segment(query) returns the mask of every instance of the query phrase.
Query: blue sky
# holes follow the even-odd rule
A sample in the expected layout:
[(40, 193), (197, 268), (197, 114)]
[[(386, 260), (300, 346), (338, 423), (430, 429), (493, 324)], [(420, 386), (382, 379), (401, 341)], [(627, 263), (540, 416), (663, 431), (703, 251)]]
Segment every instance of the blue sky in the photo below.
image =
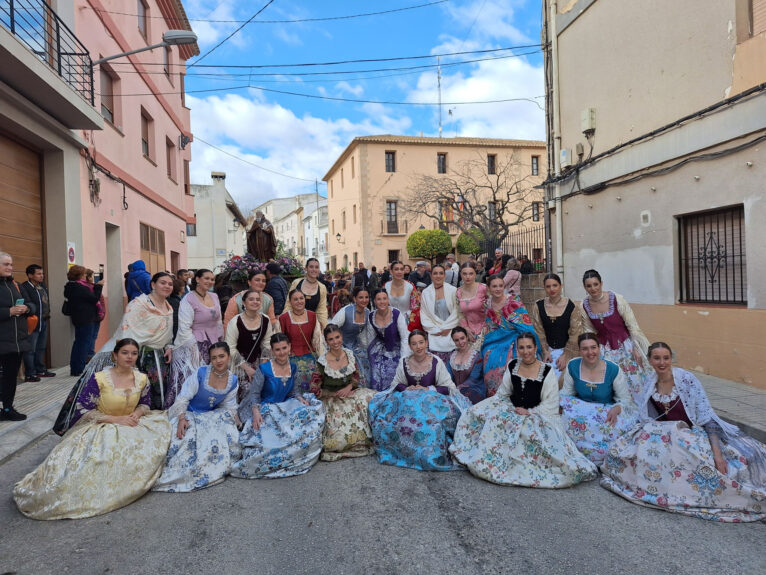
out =
[[(231, 89), (237, 86), (252, 86), (324, 97), (393, 102), (438, 102), (436, 68), (359, 73), (370, 70), (436, 65), (436, 59), (359, 63), (336, 66), (286, 67), (235, 69), (230, 66), (320, 63), (345, 60), (391, 58), (487, 50), (540, 43), (540, 2), (536, 0), (450, 0), (388, 14), (329, 21), (279, 23), (263, 21), (323, 18), (406, 8), (428, 3), (434, 0), (387, 0), (383, 2), (336, 0), (275, 0), (254, 21), (208, 55), (204, 55), (241, 24), (210, 21), (247, 20), (268, 0), (185, 0), (186, 11), (199, 38), (202, 62), (187, 69), (187, 104), (192, 110), (192, 129), (197, 140), (192, 148), (192, 183), (208, 183), (210, 171), (226, 171), (228, 189), (245, 210), (271, 198), (314, 190), (313, 179), (318, 178), (320, 193), (325, 191), (321, 178), (353, 137), (373, 134), (438, 135), (438, 107), (333, 101), (267, 92), (253, 88)], [(537, 48), (443, 57), (442, 96), (444, 102), (469, 102), (517, 98), (536, 99), (489, 104), (452, 104), (442, 106), (444, 137), (461, 136), (544, 139), (542, 55)], [(249, 165), (203, 143), (201, 139), (253, 164), (293, 177), (289, 178)], [(335, 75), (295, 76), (307, 72), (343, 72)], [(479, 58), (483, 61), (452, 65)]]

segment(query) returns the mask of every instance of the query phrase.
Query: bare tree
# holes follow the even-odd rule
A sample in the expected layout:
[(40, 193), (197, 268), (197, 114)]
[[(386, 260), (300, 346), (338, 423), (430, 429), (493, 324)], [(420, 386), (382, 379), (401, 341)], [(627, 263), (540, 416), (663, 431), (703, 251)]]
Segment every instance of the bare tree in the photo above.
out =
[(462, 162), (446, 174), (413, 176), (404, 205), (408, 212), (425, 216), (434, 220), (443, 228), (451, 225), (463, 232), (475, 229), (480, 231), (484, 238), (486, 246), (497, 246), (507, 237), (511, 228), (532, 218), (532, 203), (541, 199), (541, 192), (534, 189), (532, 176), (522, 169), (521, 163), (514, 153), (502, 158), (495, 158), (494, 173), (490, 173), (486, 157)]

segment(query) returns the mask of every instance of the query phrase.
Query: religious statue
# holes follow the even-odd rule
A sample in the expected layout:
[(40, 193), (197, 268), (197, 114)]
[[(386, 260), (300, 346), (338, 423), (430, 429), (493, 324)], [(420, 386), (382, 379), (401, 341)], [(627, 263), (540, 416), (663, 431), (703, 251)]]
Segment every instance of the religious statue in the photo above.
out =
[(267, 262), (273, 259), (276, 254), (277, 244), (273, 227), (261, 211), (257, 211), (254, 221), (248, 233), (247, 244), (248, 252), (254, 256), (258, 261)]

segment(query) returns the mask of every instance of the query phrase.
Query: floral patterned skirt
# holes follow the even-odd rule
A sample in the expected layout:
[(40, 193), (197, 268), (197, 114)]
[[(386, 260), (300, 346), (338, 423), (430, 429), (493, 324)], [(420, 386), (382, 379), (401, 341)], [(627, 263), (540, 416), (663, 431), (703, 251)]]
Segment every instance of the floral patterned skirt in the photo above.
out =
[(396, 372), (401, 355), (398, 347), (395, 352), (387, 352), (382, 342), (375, 342), (369, 348), (370, 378), (369, 387), (376, 391), (382, 391), (386, 390), (390, 387)]
[(150, 490), (162, 472), (171, 438), (171, 428), (165, 413), (158, 411), (152, 411), (140, 418), (136, 427), (116, 424), (80, 421), (70, 429), (40, 465), (15, 485), (13, 495), (20, 512), (28, 517), (41, 520), (86, 518), (106, 513), (128, 505)]
[(468, 409), (460, 419), (450, 451), (457, 460), (468, 467), (473, 475), (497, 484), (549, 488), (565, 488), (597, 477), (597, 467), (577, 450), (576, 446), (564, 431), (557, 417), (544, 417), (535, 414), (524, 416), (516, 414), (510, 401), (497, 397), (492, 397)]
[(322, 436), (323, 451), (321, 457), (322, 461), (336, 461), (342, 458), (367, 456), (374, 452), (368, 413), (368, 404), (376, 392), (363, 388), (357, 388), (351, 397), (346, 398), (328, 397), (322, 399), (326, 414), (326, 419)]
[(242, 458), (234, 464), (231, 472), (232, 476), (246, 479), (287, 477), (307, 473), (318, 460), (322, 446), (322, 431), (326, 420), (322, 403), (311, 394), (304, 394), (304, 398), (309, 401), (309, 406), (304, 405), (296, 399), (292, 398), (280, 403), (263, 403), (260, 407), (263, 422), (258, 431), (253, 428), (251, 418), (246, 421), (239, 437), (242, 448)]
[(230, 471), (233, 464), (240, 456), (239, 434), (232, 414), (226, 409), (217, 409), (207, 412), (186, 412), (185, 417), (189, 424), (182, 440), (177, 437), (178, 417), (173, 418), (170, 422), (173, 433), (163, 472), (160, 478), (153, 488), (153, 491), (175, 492), (188, 492), (198, 490), (221, 482)]
[[(379, 463), (428, 471), (449, 471), (459, 469), (459, 465), (450, 458), (449, 450), (460, 414), (460, 406), (449, 396), (443, 395), (433, 390), (417, 390), (376, 394), (370, 404), (370, 420)], [(458, 394), (458, 402), (466, 407), (471, 404), (464, 396)]]
[(643, 392), (647, 378), (651, 370), (646, 360), (643, 367), (638, 364), (632, 355), (632, 345), (630, 340), (626, 340), (618, 349), (612, 349), (607, 345), (602, 347), (602, 358), (611, 361), (619, 366), (628, 379), (628, 387), (634, 401), (638, 403), (643, 395)]
[(638, 421), (637, 414), (623, 411), (618, 415), (616, 425), (611, 425), (606, 422), (608, 411), (615, 405), (588, 402), (575, 397), (562, 395), (560, 404), (563, 410), (561, 420), (564, 428), (579, 450), (594, 463), (598, 464), (602, 463), (611, 442), (633, 428)]
[(360, 387), (370, 388), (371, 386), (370, 362), (367, 347), (357, 342), (358, 343), (351, 347), (357, 366), (360, 380), (359, 383)]
[(290, 361), (295, 364), (297, 368), (297, 372), (295, 376), (294, 384), (299, 393), (309, 393), (312, 379), (316, 370), (316, 360), (313, 354), (309, 353), (301, 356), (291, 356)]
[(727, 442), (721, 438), (722, 452), (728, 463), (728, 472), (725, 476), (715, 468), (712, 449), (706, 431), (699, 427), (690, 428), (681, 422), (667, 422), (649, 421), (614, 441), (610, 447), (602, 471), (601, 485), (628, 500), (638, 504), (710, 520), (725, 522), (757, 521), (766, 519), (766, 476), (763, 463), (766, 457), (766, 446), (747, 436), (742, 436)]

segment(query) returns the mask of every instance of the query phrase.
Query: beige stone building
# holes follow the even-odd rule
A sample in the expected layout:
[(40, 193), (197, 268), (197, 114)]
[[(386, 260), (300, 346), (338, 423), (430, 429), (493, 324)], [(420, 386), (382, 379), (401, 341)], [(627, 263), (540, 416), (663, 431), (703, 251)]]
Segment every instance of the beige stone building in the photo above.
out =
[(675, 349), (679, 365), (766, 388), (766, 329), (766, 268), (762, 251), (766, 245), (766, 59), (766, 0), (720, 0), (701, 3), (697, 0), (643, 0), (543, 0), (549, 46), (546, 58), (550, 157), (555, 159), (548, 187), (555, 269), (564, 273), (567, 293), (580, 300), (584, 295), (580, 279), (586, 269), (595, 268), (602, 274), (606, 288), (622, 293), (632, 305), (649, 339), (666, 341)]
[[(441, 138), (384, 135), (354, 138), (323, 178), (327, 185), (330, 269), (352, 268), (360, 261), (368, 267), (375, 264), (380, 269), (392, 261), (399, 260), (412, 263), (416, 260), (407, 254), (406, 241), (409, 235), (420, 228), (431, 229), (441, 226), (449, 232), (455, 245), (459, 231), (454, 221), (461, 216), (459, 212), (449, 212), (442, 223), (420, 214), (408, 213), (407, 206), (412, 193), (412, 182), (424, 175), (438, 177), (460, 172), (469, 163), (490, 175), (508, 163), (512, 164), (518, 179), (531, 189), (542, 182), (547, 167), (544, 141), (471, 138)], [(534, 194), (536, 200), (543, 200), (541, 191)]]

